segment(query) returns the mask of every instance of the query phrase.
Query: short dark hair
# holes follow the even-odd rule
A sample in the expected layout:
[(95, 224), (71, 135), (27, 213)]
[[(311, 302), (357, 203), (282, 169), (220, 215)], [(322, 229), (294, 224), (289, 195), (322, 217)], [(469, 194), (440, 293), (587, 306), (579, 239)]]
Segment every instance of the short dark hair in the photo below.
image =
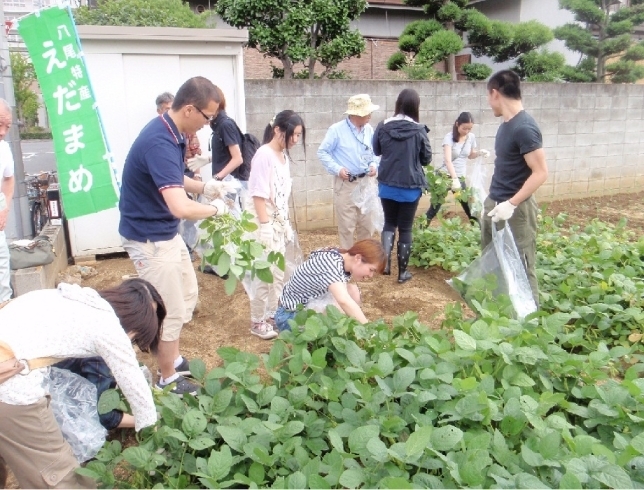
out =
[(306, 131), (304, 122), (301, 116), (293, 110), (284, 110), (277, 114), (271, 122), (265, 128), (263, 139), (263, 144), (268, 144), (273, 139), (275, 127), (279, 127), (285, 136), (285, 141), (287, 146), (285, 150), (287, 154), (289, 153), (288, 142), (291, 138), (297, 126), (302, 126), (302, 144), (305, 148), (305, 133)]
[(463, 112), (459, 114), (459, 115), (453, 126), (452, 136), (453, 142), (457, 143), (460, 139), (460, 135), (458, 131), (458, 127), (463, 124), (474, 123), (473, 117), (471, 113), (467, 112)]
[(172, 103), (174, 99), (174, 95), (172, 93), (168, 92), (163, 92), (162, 94), (158, 95), (155, 101), (156, 107), (157, 105), (157, 110), (161, 110), (162, 106), (169, 103)]
[(408, 88), (401, 91), (395, 103), (394, 115), (397, 115), (401, 114), (409, 117), (416, 122), (419, 122), (419, 114), (420, 98), (418, 93), (413, 89)]
[[(110, 304), (126, 333), (134, 332), (133, 343), (137, 345), (141, 351), (156, 354), (162, 331), (162, 324), (166, 315), (166, 309), (162, 298), (154, 286), (144, 279), (134, 278), (123, 281), (120, 285), (97, 292), (98, 294)], [(152, 303), (156, 303), (156, 312)]]
[(211, 101), (215, 101), (218, 105), (221, 102), (217, 88), (211, 81), (204, 77), (198, 76), (189, 79), (180, 87), (176, 94), (172, 104), (172, 110), (177, 111), (187, 105), (192, 105), (198, 109), (202, 110), (206, 108)]
[(511, 70), (502, 70), (492, 75), (487, 84), (488, 93), (495, 89), (503, 96), (509, 99), (517, 100), (521, 100), (520, 79), (517, 73)]

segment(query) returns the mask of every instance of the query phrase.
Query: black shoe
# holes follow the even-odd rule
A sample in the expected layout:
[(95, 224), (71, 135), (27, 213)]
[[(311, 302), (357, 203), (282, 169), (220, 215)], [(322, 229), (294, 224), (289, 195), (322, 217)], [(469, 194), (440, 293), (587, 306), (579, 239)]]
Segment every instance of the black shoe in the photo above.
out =
[(179, 376), (176, 380), (172, 382), (165, 385), (158, 383), (154, 386), (157, 388), (163, 390), (169, 385), (176, 385), (169, 392), (182, 396), (185, 394), (196, 395), (198, 391), (199, 386), (190, 382), (183, 376)]
[(217, 273), (215, 269), (209, 265), (205, 265), (201, 270), (202, 273), (214, 275), (224, 280), (227, 280), (229, 276), (228, 274), (221, 276)]
[[(188, 359), (184, 357), (182, 362), (179, 366), (175, 368), (176, 373), (177, 373), (181, 376), (188, 377), (192, 377), (189, 366), (189, 361)], [(157, 369), (157, 376), (161, 377), (161, 371)]]

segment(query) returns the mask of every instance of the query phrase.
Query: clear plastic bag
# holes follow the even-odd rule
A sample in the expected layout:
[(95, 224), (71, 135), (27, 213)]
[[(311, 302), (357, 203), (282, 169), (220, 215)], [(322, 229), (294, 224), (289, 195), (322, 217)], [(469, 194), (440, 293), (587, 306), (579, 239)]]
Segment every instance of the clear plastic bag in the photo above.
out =
[(485, 166), (484, 160), (482, 157), (478, 157), (473, 165), (473, 169), (470, 175), (470, 187), (472, 190), (472, 199), (470, 208), (472, 216), (477, 217), (481, 222), (483, 219), (483, 212), (485, 199), (487, 198), (488, 192), (486, 187), (487, 177), (487, 170)]
[(307, 309), (311, 309), (319, 313), (325, 313), (327, 306), (332, 305), (340, 309), (333, 296), (330, 292), (327, 292), (321, 296), (320, 296), (309, 301), (306, 306)]
[(384, 214), (378, 192), (378, 186), (375, 178), (365, 177), (358, 180), (358, 184), (352, 192), (352, 200), (360, 210), (362, 214), (369, 217), (368, 228), (371, 234), (382, 231), (384, 227)]
[(84, 378), (68, 370), (51, 367), (48, 376), (43, 380), (44, 387), (49, 393), (51, 397), (51, 407), (57, 422), (65, 439), (70, 445), (77, 460), (82, 463), (94, 457), (105, 443), (107, 432), (100, 422), (97, 407), (97, 391), (96, 386)]
[[(492, 293), (496, 296), (503, 294), (509, 297), (517, 319), (522, 319), (537, 310), (524, 265), (521, 259), (509, 225), (497, 230), (496, 224), (492, 223), (492, 232), (493, 240), (483, 251), (480, 257), (475, 260), (460, 274), (456, 278), (465, 285), (470, 285), (476, 280), (493, 273), (497, 278), (497, 289)], [(466, 296), (462, 290), (456, 287), (453, 280), (446, 281), (467, 301)]]

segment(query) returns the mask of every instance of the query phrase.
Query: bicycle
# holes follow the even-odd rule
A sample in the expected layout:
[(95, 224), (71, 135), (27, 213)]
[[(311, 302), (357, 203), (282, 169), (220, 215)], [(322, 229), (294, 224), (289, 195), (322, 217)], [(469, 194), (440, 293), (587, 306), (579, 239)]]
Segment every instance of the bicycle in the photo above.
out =
[(29, 205), (33, 237), (38, 236), (49, 220), (49, 202), (47, 192), (50, 185), (58, 182), (57, 171), (43, 171), (37, 174), (25, 174), (25, 183), (27, 187), (27, 194)]

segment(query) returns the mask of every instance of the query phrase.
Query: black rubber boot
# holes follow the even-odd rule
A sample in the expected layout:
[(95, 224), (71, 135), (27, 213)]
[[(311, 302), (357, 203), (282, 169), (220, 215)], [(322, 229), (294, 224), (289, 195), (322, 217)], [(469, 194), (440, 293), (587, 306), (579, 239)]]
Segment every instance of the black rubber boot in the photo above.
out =
[(411, 251), (411, 243), (404, 243), (398, 242), (397, 247), (397, 251), (398, 267), (399, 271), (398, 276), (398, 282), (402, 283), (406, 282), (412, 278), (412, 274), (407, 271), (407, 268)]
[(387, 260), (385, 268), (383, 271), (383, 275), (390, 275), (391, 257), (394, 241), (395, 232), (383, 231), (381, 235), (381, 242), (387, 257)]
[(471, 214), (471, 211), (468, 203), (466, 202), (461, 202), (461, 205), (466, 215), (472, 224), (479, 224), (479, 220)]

